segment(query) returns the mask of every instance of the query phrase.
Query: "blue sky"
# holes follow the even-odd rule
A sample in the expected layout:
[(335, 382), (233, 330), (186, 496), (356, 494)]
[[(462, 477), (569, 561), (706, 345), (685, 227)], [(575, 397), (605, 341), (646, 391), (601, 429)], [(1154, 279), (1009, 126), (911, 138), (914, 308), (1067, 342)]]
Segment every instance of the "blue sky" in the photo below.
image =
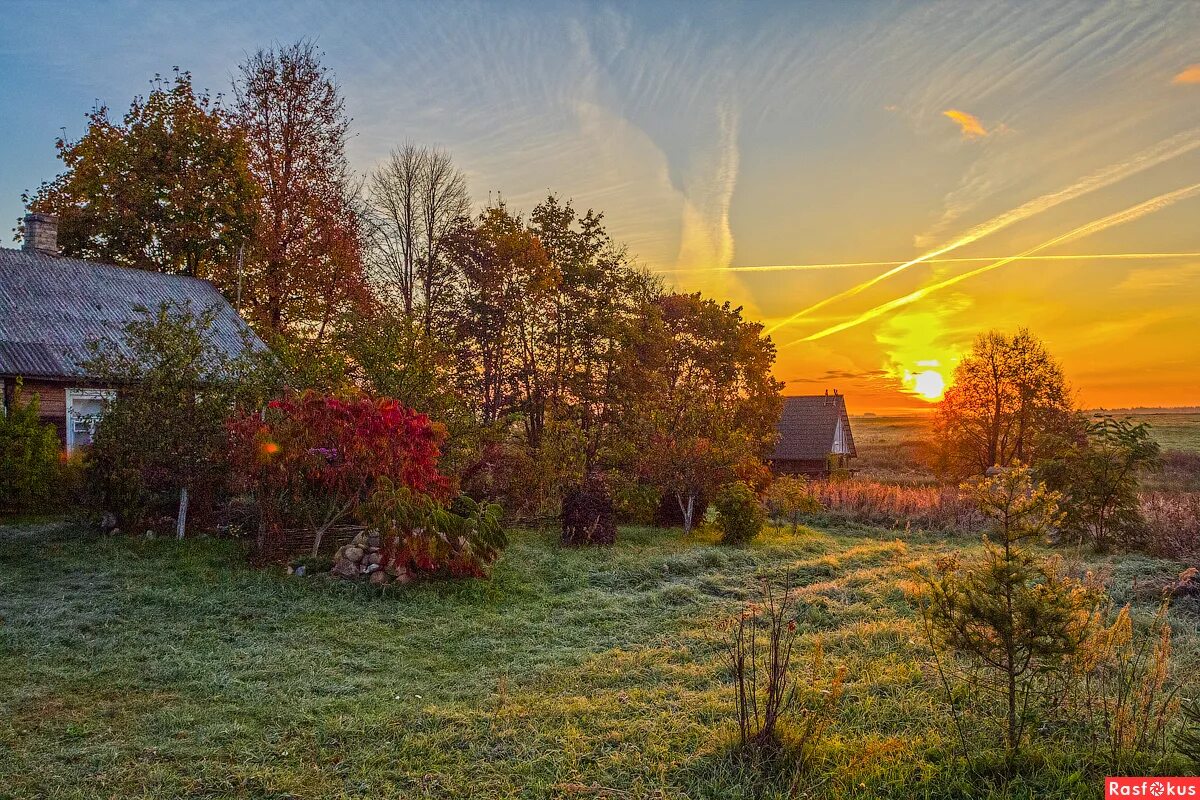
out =
[[(1191, 81), (1189, 68), (1200, 63), (1200, 2), (686, 3), (121, 3), (0, 2), (5, 25), (0, 37), (0, 220), (7, 231), (21, 212), (19, 194), (56, 174), (53, 138), (80, 136), (85, 112), (98, 100), (120, 114), (156, 73), (189, 68), (199, 86), (226, 93), (238, 63), (255, 48), (306, 37), (316, 40), (343, 87), (356, 134), (348, 146), (354, 168), (365, 173), (404, 140), (446, 146), (467, 174), (477, 203), (498, 190), (517, 209), (528, 208), (550, 189), (606, 212), (614, 235), (678, 286), (730, 297), (770, 325), (781, 348), (779, 375), (799, 391), (824, 384), (855, 392), (873, 407), (919, 405), (912, 378), (922, 370), (948, 371), (979, 329), (1027, 324), (1048, 339), (1091, 404), (1200, 402), (1193, 321), (1200, 306), (1200, 260), (1186, 258), (1017, 261), (939, 288), (939, 284), (986, 262), (926, 262), (781, 324), (812, 305), (843, 294), (887, 268), (876, 266), (741, 272), (728, 267), (909, 261), (1032, 202), (1033, 212), (960, 245), (942, 257), (1011, 256), (1200, 180), (1200, 73)], [(1043, 250), (1037, 255), (1114, 255), (1200, 252), (1200, 198), (1183, 195)], [(928, 293), (832, 334), (809, 338), (916, 292)], [(1121, 343), (1144, 340), (1142, 361)]]

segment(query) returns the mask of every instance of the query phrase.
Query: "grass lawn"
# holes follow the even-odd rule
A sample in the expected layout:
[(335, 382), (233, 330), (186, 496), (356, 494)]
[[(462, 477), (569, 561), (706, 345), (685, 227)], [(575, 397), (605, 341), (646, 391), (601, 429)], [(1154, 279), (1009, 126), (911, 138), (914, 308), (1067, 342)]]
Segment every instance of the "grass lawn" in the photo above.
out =
[[(622, 529), (617, 547), (607, 550), (562, 550), (549, 532), (519, 531), (490, 582), (426, 583), (384, 595), (370, 589), (247, 569), (238, 545), (224, 540), (149, 541), (87, 537), (63, 522), (0, 525), (0, 797), (405, 797), (613, 797), (672, 798), (985, 796), (986, 778), (963, 776), (915, 617), (900, 587), (907, 563), (972, 542), (913, 534), (902, 544), (888, 531), (853, 527), (769, 533), (746, 549), (719, 548), (703, 533), (684, 541), (678, 531)], [(715, 625), (754, 592), (758, 581), (789, 571), (802, 586), (801, 628), (806, 645), (819, 635), (831, 661), (848, 666), (848, 695), (814, 769), (794, 784), (792, 775), (757, 775), (728, 757), (731, 707)], [(1101, 797), (1101, 782), (1084, 760), (1036, 751), (1025, 775), (989, 792), (996, 797)], [(1136, 581), (1176, 574), (1184, 565), (1138, 557), (1111, 558), (1113, 594), (1123, 603)], [(1195, 600), (1175, 607), (1176, 653), (1193, 664), (1200, 647)]]

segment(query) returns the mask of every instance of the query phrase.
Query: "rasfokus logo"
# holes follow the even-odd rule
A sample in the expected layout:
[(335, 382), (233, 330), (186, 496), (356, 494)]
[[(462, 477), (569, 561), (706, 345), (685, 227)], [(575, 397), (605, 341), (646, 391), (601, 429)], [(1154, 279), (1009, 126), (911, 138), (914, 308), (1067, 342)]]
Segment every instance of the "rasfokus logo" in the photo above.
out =
[(1158, 798), (1200, 798), (1200, 777), (1110, 777), (1105, 779), (1105, 798)]

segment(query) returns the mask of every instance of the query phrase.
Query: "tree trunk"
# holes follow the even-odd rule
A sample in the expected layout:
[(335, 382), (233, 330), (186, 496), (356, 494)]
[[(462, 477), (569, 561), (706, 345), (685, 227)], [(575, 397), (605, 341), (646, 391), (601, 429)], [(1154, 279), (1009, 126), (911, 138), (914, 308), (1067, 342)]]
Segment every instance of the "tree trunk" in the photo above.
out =
[(187, 487), (183, 486), (180, 490), (177, 523), (177, 539), (183, 540), (186, 528), (186, 520), (189, 500)]

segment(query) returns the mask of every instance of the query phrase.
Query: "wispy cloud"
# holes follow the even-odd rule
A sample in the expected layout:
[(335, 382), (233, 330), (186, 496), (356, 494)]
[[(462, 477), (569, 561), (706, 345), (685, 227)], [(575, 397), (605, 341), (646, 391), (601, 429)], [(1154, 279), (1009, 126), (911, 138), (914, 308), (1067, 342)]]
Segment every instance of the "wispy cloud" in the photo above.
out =
[[(898, 265), (870, 279), (807, 307), (766, 329), (771, 333), (833, 302), (857, 295), (882, 281), (915, 265), (920, 264), (969, 244), (1006, 227), (1091, 192), (1111, 185), (1132, 175), (1192, 151), (1200, 146), (1200, 129), (1193, 129), (1167, 139), (1130, 157), (1091, 174), (1058, 191), (1039, 196), (972, 228), (955, 239), (916, 258)], [(1014, 260), (1028, 254), (1024, 253), (1009, 259)]]
[(1200, 84), (1200, 63), (1190, 66), (1174, 76), (1171, 83), (1175, 85)]
[(1142, 217), (1194, 196), (1200, 193), (1200, 183), (1196, 183), (1171, 192), (1165, 193), (1123, 210), (1080, 226), (1066, 233), (1041, 243), (1015, 256), (1009, 257), (938, 282), (872, 308), (847, 321), (828, 327), (801, 339), (791, 342), (787, 346), (803, 341), (813, 341), (851, 328), (923, 298), (932, 293), (1001, 267), (1041, 250), (1081, 238)]
[(989, 133), (979, 119), (973, 114), (956, 109), (947, 109), (941, 114), (956, 123), (959, 127), (963, 138), (968, 140), (986, 137)]

